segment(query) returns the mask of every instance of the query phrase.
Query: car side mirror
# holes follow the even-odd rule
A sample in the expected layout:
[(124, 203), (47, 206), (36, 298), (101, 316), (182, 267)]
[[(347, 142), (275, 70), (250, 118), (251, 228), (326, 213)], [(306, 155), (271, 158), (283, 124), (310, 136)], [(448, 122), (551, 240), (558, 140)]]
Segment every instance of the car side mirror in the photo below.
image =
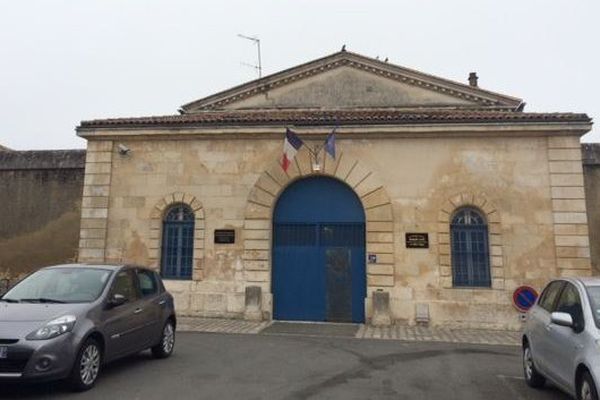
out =
[(109, 300), (108, 304), (110, 308), (118, 307), (118, 306), (122, 305), (128, 301), (126, 297), (123, 295), (118, 293), (113, 295), (112, 296)]
[(573, 318), (570, 314), (562, 312), (553, 312), (551, 315), (551, 323), (553, 323), (557, 325), (562, 326), (573, 328), (574, 326)]

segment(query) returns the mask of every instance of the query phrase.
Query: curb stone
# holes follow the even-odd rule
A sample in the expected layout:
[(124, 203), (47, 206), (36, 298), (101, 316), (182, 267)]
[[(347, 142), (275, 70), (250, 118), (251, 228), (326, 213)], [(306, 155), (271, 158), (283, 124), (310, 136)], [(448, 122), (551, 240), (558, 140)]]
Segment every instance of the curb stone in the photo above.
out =
[[(473, 344), (502, 345), (519, 346), (521, 342), (521, 332), (515, 331), (464, 329), (433, 328), (418, 326), (394, 325), (387, 327), (377, 327), (361, 324), (355, 336), (358, 339), (367, 339), (390, 340), (424, 342), (439, 342)], [(271, 321), (251, 321), (236, 319), (203, 318), (195, 317), (179, 317), (177, 330), (181, 332), (195, 332), (241, 334), (258, 334), (272, 323)]]

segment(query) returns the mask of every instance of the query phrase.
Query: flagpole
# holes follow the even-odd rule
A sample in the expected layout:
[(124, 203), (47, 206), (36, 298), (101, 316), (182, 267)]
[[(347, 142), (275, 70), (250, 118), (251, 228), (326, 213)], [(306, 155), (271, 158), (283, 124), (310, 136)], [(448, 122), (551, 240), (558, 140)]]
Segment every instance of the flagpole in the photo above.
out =
[[(320, 171), (321, 167), (320, 163), (319, 156), (322, 150), (327, 146), (326, 152), (330, 154), (334, 160), (335, 158), (335, 133), (339, 126), (336, 121), (336, 124), (330, 133), (328, 134), (324, 143), (320, 145), (318, 144), (314, 145), (312, 149), (310, 145), (306, 144), (306, 148), (310, 155), (311, 159), (311, 163), (314, 171)], [(299, 136), (296, 135), (292, 129), (286, 126), (286, 132), (288, 131), (300, 142), (296, 146), (296, 150), (289, 149), (292, 158), (295, 157), (295, 153), (299, 150), (303, 143)], [(282, 159), (282, 166), (284, 165), (283, 162), (286, 158), (286, 145), (290, 145), (287, 138), (284, 142), (284, 155)], [(329, 140), (331, 136), (332, 142), (332, 149), (329, 148)], [(284, 170), (288, 170), (286, 166), (284, 166)]]

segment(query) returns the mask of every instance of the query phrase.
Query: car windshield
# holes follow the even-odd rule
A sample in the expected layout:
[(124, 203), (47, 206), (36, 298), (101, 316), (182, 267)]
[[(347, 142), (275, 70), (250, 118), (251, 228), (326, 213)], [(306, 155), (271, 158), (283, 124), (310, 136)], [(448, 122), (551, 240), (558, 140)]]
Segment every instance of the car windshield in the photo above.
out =
[(87, 303), (96, 300), (102, 292), (108, 281), (112, 271), (104, 269), (92, 268), (53, 268), (37, 271), (20, 282), (1, 297), (0, 301), (11, 302), (54, 303)]
[(595, 324), (600, 330), (600, 286), (589, 286), (586, 288), (588, 294), (593, 315)]

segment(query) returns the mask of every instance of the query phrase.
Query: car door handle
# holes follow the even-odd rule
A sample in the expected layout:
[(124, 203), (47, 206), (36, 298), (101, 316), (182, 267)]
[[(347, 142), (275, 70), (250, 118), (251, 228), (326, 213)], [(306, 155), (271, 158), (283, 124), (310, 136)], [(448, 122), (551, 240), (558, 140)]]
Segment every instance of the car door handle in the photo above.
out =
[(162, 300), (157, 304), (161, 305), (161, 306), (166, 304), (166, 300)]
[(135, 309), (133, 313), (136, 314), (138, 314), (142, 312), (143, 310), (142, 308), (139, 308)]

